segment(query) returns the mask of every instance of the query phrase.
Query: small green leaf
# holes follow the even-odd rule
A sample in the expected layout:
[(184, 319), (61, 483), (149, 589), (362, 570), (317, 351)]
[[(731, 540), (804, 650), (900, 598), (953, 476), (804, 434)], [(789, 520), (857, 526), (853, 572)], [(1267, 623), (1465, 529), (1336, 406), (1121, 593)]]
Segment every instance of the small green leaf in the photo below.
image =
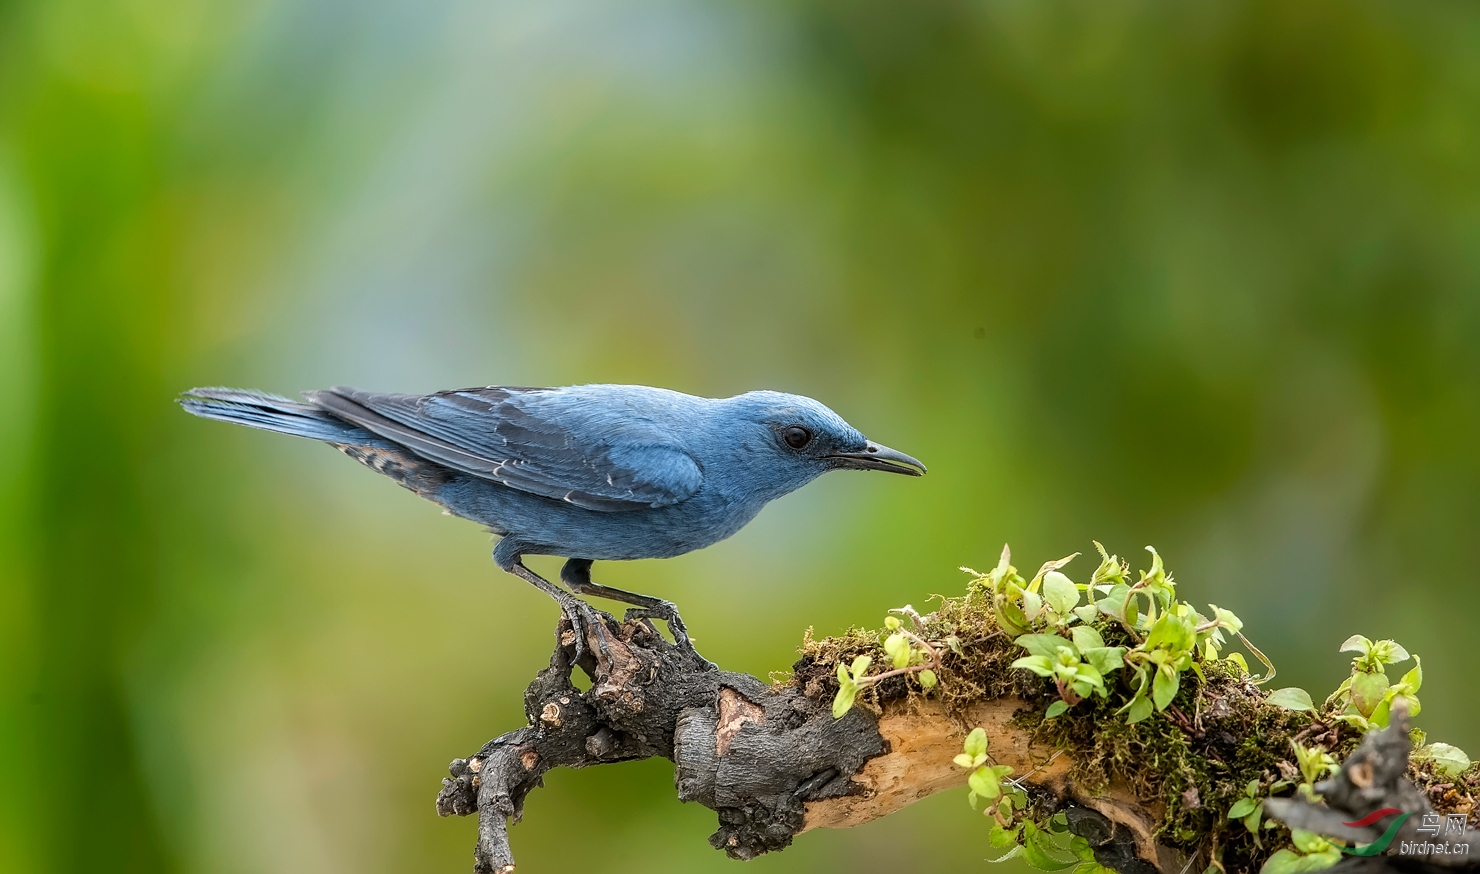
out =
[(853, 660), (850, 671), (855, 681), (862, 678), (865, 673), (872, 662), (872, 657), (867, 655), (860, 655)]
[(1316, 833), (1300, 829), (1292, 828), (1291, 832), (1292, 842), (1298, 850), (1306, 854), (1322, 852), (1332, 845)]
[(1089, 623), (1094, 621), (1099, 615), (1099, 609), (1095, 604), (1091, 603), (1074, 608), (1073, 614), (1084, 623)]
[(1028, 590), (1023, 592), (1022, 596), (1023, 612), (1027, 620), (1031, 622), (1037, 619), (1043, 608), (1043, 601), (1041, 596), (1033, 590)]
[(1102, 562), (1092, 576), (1092, 582), (1097, 583), (1105, 582), (1114, 583), (1120, 583), (1124, 580), (1126, 569), (1116, 556), (1110, 555), (1099, 541), (1092, 541), (1095, 545), (1097, 550), (1102, 557)]
[(891, 631), (895, 631), (899, 629), (901, 625), (900, 619), (896, 616), (890, 615), (885, 618), (885, 627)]
[(1196, 643), (1194, 627), (1190, 619), (1169, 612), (1162, 615), (1153, 626), (1144, 645), (1148, 650), (1162, 648), (1174, 653), (1183, 653), (1191, 651)]
[(912, 652), (912, 648), (908, 639), (904, 634), (897, 632), (883, 641), (883, 648), (890, 657), (893, 669), (899, 670), (908, 666)]
[(1240, 820), (1252, 813), (1259, 802), (1255, 799), (1246, 797), (1238, 800), (1234, 804), (1230, 809), (1227, 816), (1228, 820)]
[(1024, 634), (1015, 639), (1016, 644), (1025, 648), (1033, 655), (1056, 659), (1059, 647), (1066, 647), (1073, 648), (1072, 642), (1061, 636), (1053, 634)]
[(1372, 712), (1372, 716), (1368, 716), (1368, 721), (1376, 728), (1387, 728), (1388, 718), (1393, 716), (1393, 699), (1389, 698), (1384, 698)]
[(1290, 849), (1280, 849), (1273, 854), (1264, 864), (1261, 869), (1260, 874), (1299, 874), (1302, 857)]
[(1386, 728), (1390, 720), (1391, 704), (1391, 698), (1385, 696), (1373, 711), (1368, 718), (1371, 724), (1378, 728)]
[(1264, 806), (1263, 801), (1258, 801), (1251, 812), (1242, 818), (1242, 823), (1247, 830), (1254, 835), (1256, 845), (1260, 844), (1258, 833), (1263, 813)]
[(934, 672), (929, 669), (924, 669), (918, 672), (917, 677), (922, 687), (927, 690), (935, 687), (938, 681)]
[(1437, 742), (1422, 747), (1413, 754), (1413, 758), (1420, 760), (1429, 760), (1434, 762), (1438, 770), (1443, 774), (1449, 776), (1455, 776), (1471, 768), (1471, 761), (1463, 750), (1451, 744)]
[(1296, 757), (1298, 766), (1306, 784), (1312, 784), (1337, 770), (1339, 766), (1335, 759), (1320, 745), (1307, 747), (1292, 740), (1291, 745)]
[(994, 824), (989, 833), (989, 845), (996, 849), (1003, 849), (1017, 846), (1021, 831), (1020, 827), (1005, 828)]
[(999, 601), (997, 605), (997, 617), (1004, 630), (1010, 634), (1019, 634), (1027, 632), (1030, 624), (1028, 619), (1020, 605), (1012, 601)]
[(1023, 826), (1023, 835), (1022, 844), (1026, 861), (1034, 867), (1044, 871), (1059, 871), (1078, 865), (1077, 860), (1062, 860), (1053, 855), (1050, 848), (1055, 849), (1050, 838), (1031, 821), (1024, 821)]
[(1314, 711), (1314, 706), (1310, 694), (1300, 687), (1287, 687), (1272, 692), (1267, 699), (1267, 703), (1275, 706), (1294, 711)]
[(1079, 663), (1075, 668), (1075, 673), (1077, 681), (1088, 683), (1091, 687), (1103, 689), (1103, 678), (1099, 671), (1093, 664), (1085, 663)]
[(1014, 846), (1007, 852), (1000, 856), (995, 858), (985, 858), (984, 861), (991, 863), (997, 863), (1002, 862), (1019, 857), (1023, 855), (1023, 848), (1020, 844)]
[(953, 763), (962, 768), (973, 768), (977, 764), (974, 757), (963, 752), (956, 755), (953, 759)]
[(1340, 648), (1339, 652), (1356, 652), (1365, 654), (1372, 648), (1372, 642), (1363, 635), (1355, 634), (1345, 640)]
[(842, 717), (852, 708), (858, 689), (856, 685), (851, 683), (840, 688), (834, 700), (832, 707), (832, 714), (836, 720)]
[(1382, 645), (1381, 655), (1384, 662), (1388, 664), (1395, 664), (1406, 660), (1410, 658), (1409, 652), (1402, 646), (1395, 641), (1389, 639), (1378, 642)]
[(1075, 647), (1082, 653), (1090, 649), (1105, 647), (1104, 640), (1097, 630), (1089, 626), (1077, 626), (1070, 630)]
[(979, 727), (972, 730), (964, 740), (964, 752), (973, 758), (987, 754), (988, 748), (988, 739), (984, 728)]
[(1414, 655), (1415, 667), (1410, 670), (1401, 678), (1400, 683), (1408, 686), (1407, 692), (1414, 693), (1419, 691), (1421, 687), (1423, 679), (1421, 660), (1417, 655)]
[(1124, 665), (1123, 656), (1126, 651), (1124, 647), (1095, 647), (1083, 651), (1084, 658), (1090, 664), (1102, 675), (1121, 669)]
[(1214, 611), (1214, 616), (1220, 627), (1236, 632), (1241, 631), (1243, 625), (1242, 621), (1231, 611), (1209, 604), (1210, 608)]
[[(1124, 583), (1116, 583), (1110, 590), (1103, 599), (1096, 602), (1100, 611), (1107, 615), (1119, 618), (1126, 610), (1127, 600), (1130, 596), (1129, 586)], [(1134, 624), (1137, 618), (1133, 615), (1126, 615), (1127, 620)]]
[(973, 792), (988, 800), (997, 799), (1001, 794), (1000, 783), (996, 774), (991, 767), (981, 767), (969, 775), (968, 784)]
[(1307, 874), (1327, 868), (1339, 861), (1342, 857), (1341, 852), (1333, 847), (1321, 852), (1302, 856), (1289, 849), (1281, 849), (1271, 856), (1262, 867), (1260, 874)]
[(1017, 659), (1009, 666), (1015, 668), (1024, 668), (1044, 677), (1051, 677), (1054, 673), (1054, 662), (1046, 656), (1032, 655), (1034, 656), (1025, 656)]
[(1378, 705), (1382, 703), (1389, 686), (1389, 681), (1385, 674), (1380, 671), (1376, 673), (1358, 672), (1352, 677), (1351, 702), (1360, 714), (1371, 719)]
[(1127, 713), (1127, 722), (1133, 724), (1148, 718), (1154, 712), (1152, 702), (1144, 695), (1138, 695), (1124, 708)]
[(1042, 591), (1045, 599), (1050, 607), (1061, 617), (1067, 616), (1078, 605), (1080, 598), (1078, 587), (1065, 575), (1057, 571), (1051, 571), (1044, 576)]
[(1068, 703), (1062, 700), (1057, 700), (1050, 704), (1046, 710), (1045, 715), (1045, 719), (1052, 719), (1066, 712), (1069, 708)]
[(1165, 666), (1157, 670), (1153, 680), (1152, 696), (1157, 710), (1164, 710), (1172, 702), (1178, 690), (1180, 681), (1180, 674), (1173, 668)]

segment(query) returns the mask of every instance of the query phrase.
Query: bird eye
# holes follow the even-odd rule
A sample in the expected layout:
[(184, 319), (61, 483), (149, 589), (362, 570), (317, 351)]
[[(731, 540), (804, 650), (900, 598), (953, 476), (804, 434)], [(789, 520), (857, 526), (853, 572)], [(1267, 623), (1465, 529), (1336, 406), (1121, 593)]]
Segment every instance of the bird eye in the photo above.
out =
[(786, 443), (793, 449), (801, 449), (811, 442), (813, 436), (812, 432), (805, 428), (800, 426), (792, 426), (785, 429), (783, 436)]

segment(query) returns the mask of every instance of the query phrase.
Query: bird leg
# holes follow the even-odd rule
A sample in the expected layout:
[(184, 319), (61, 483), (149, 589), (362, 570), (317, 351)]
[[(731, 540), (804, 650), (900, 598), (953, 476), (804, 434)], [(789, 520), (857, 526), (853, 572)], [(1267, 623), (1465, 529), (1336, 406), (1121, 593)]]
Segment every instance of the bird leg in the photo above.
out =
[(579, 663), (587, 653), (586, 634), (587, 627), (594, 631), (597, 642), (597, 659), (610, 661), (610, 654), (607, 642), (605, 623), (602, 614), (571, 593), (561, 589), (530, 570), (517, 557), (504, 569), (544, 592), (557, 602), (574, 632), (574, 658), (572, 663)]
[(592, 560), (571, 558), (563, 565), (560, 574), (561, 581), (576, 595), (595, 596), (631, 605), (635, 608), (627, 611), (624, 619), (643, 618), (648, 619), (657, 618), (666, 621), (677, 645), (693, 655), (710, 668), (718, 670), (714, 664), (698, 654), (689, 636), (678, 609), (673, 602), (596, 583), (590, 578)]

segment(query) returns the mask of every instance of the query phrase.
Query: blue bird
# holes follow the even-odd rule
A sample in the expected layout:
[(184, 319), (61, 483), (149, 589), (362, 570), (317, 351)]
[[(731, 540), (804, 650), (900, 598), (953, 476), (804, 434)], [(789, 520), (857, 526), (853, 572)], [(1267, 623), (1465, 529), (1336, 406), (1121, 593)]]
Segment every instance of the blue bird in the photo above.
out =
[[(597, 596), (633, 605), (639, 615), (667, 620), (677, 643), (692, 650), (683, 622), (672, 602), (601, 585), (590, 579), (593, 561), (674, 557), (712, 544), (735, 534), (768, 503), (835, 469), (873, 470), (920, 476), (926, 469), (917, 459), (870, 441), (829, 408), (807, 397), (760, 390), (718, 400), (651, 387), (624, 385), (587, 385), (559, 388), (490, 387), (445, 391), (423, 396), (367, 392), (341, 387), (304, 393), (305, 402), (248, 390), (197, 387), (179, 400), (193, 415), (323, 441), (452, 513), (484, 525), (501, 538), (492, 554), (498, 566), (554, 597), (576, 631), (578, 659), (591, 609), (576, 596)], [(559, 576), (567, 592), (526, 568), (521, 556), (534, 554), (567, 557)]]

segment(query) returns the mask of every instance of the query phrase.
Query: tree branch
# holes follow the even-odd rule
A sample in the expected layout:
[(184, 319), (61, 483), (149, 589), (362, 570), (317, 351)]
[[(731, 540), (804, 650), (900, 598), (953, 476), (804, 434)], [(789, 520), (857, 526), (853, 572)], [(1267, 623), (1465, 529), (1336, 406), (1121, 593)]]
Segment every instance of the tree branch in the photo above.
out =
[[(478, 815), (474, 870), (480, 874), (514, 871), (507, 826), (521, 818), (525, 799), (553, 767), (576, 768), (658, 756), (675, 762), (678, 797), (716, 810), (720, 824), (709, 843), (739, 860), (784, 848), (799, 834), (814, 828), (845, 828), (872, 821), (936, 792), (965, 786), (967, 771), (951, 763), (971, 727), (985, 727), (994, 764), (1007, 765), (1039, 814), (1064, 813), (1070, 832), (1087, 840), (1099, 864), (1123, 874), (1177, 874), (1203, 871), (1220, 851), (1215, 831), (1191, 836), (1169, 830), (1162, 761), (1108, 761), (1107, 750), (1046, 730), (1042, 713), (1051, 690), (1022, 671), (1001, 671), (1004, 682), (982, 682), (981, 665), (1004, 666), (1011, 652), (1000, 635), (985, 634), (937, 655), (943, 666), (942, 688), (928, 697), (901, 675), (869, 687), (869, 697), (837, 720), (830, 710), (838, 686), (831, 670), (868, 638), (855, 633), (803, 658), (790, 683), (771, 685), (749, 675), (719, 670), (665, 640), (647, 619), (615, 620), (601, 613), (602, 624), (590, 623), (585, 657), (573, 665), (575, 635), (563, 619), (550, 663), (525, 690), (526, 726), (496, 738), (465, 759), (454, 760), (436, 801), (439, 815)], [(1370, 737), (1330, 788), (1332, 809), (1269, 800), (1270, 812), (1301, 828), (1346, 838), (1333, 816), (1355, 818), (1376, 802), (1415, 811), (1428, 801), (1407, 778), (1407, 736), (1392, 728), (1381, 754)], [(1186, 750), (1219, 762), (1212, 770), (1241, 787), (1248, 778), (1230, 759), (1245, 739), (1234, 730), (1256, 724), (1246, 710), (1263, 706), (1264, 694), (1244, 681), (1210, 679), (1188, 702), (1151, 718)], [(1345, 861), (1338, 870), (1420, 870), (1406, 859)], [(1359, 761), (1369, 761), (1376, 781), (1352, 797), (1334, 783), (1363, 773)], [(1176, 796), (1179, 804), (1196, 810), (1200, 803), (1196, 786)], [(1224, 867), (1231, 873), (1257, 869), (1246, 853)], [(583, 693), (571, 681), (573, 670), (582, 669), (593, 682)], [(1310, 730), (1327, 730), (1303, 714), (1287, 714)], [(1215, 810), (1200, 822), (1226, 824), (1225, 810)], [(1480, 854), (1467, 864), (1480, 869)]]

